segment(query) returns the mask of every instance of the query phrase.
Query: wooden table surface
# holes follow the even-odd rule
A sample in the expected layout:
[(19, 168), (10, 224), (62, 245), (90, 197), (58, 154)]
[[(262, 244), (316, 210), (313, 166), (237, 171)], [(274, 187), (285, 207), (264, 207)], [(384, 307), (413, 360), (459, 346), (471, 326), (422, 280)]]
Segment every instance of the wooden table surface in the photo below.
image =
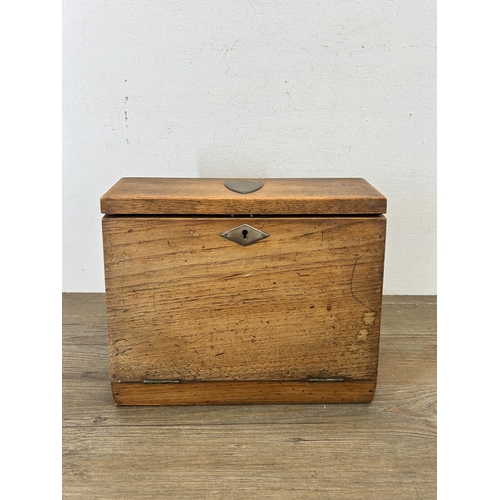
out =
[(385, 296), (383, 306), (378, 385), (374, 401), (370, 404), (164, 407), (115, 407), (109, 382), (104, 294), (63, 294), (63, 499), (269, 499), (436, 499), (436, 298), (431, 296)]

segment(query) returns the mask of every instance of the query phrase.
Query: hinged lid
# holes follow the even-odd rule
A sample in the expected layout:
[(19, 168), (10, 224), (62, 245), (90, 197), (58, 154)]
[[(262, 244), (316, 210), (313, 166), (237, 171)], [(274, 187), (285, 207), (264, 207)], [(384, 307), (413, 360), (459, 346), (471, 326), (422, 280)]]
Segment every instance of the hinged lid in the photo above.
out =
[(265, 184), (256, 191), (244, 194), (228, 189), (223, 183), (231, 179), (185, 178), (121, 178), (101, 199), (101, 212), (110, 215), (160, 215), (333, 215), (383, 214), (386, 210), (386, 198), (365, 180), (360, 178), (260, 179)]

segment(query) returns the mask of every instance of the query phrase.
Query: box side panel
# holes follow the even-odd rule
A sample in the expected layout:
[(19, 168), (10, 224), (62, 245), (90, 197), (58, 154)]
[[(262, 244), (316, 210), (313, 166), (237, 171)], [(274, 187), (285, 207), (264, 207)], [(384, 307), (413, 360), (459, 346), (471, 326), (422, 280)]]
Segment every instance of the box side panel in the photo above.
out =
[[(115, 382), (172, 381), (292, 381), (335, 378), (347, 380), (375, 380), (377, 372), (385, 235), (385, 217), (209, 219), (146, 217), (106, 217), (103, 221), (111, 380)], [(246, 222), (271, 236), (245, 248), (224, 238), (219, 234)]]

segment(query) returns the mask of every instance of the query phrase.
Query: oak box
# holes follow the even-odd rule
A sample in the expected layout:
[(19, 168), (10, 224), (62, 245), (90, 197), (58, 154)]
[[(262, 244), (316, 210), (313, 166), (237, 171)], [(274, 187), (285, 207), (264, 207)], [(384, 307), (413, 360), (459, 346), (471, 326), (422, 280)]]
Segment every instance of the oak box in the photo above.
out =
[(386, 198), (363, 179), (281, 179), (243, 180), (160, 178), (122, 178), (101, 198), (109, 351), (111, 387), (116, 404), (141, 405), (370, 402), (374, 397), (377, 375), (386, 225)]

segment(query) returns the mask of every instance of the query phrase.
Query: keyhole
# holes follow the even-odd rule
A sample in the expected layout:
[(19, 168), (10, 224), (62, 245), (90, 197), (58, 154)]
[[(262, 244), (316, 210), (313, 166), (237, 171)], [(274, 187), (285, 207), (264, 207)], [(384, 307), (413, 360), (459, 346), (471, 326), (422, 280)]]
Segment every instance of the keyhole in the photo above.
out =
[(247, 238), (248, 230), (244, 229), (242, 232), (243, 238), (245, 239)]

